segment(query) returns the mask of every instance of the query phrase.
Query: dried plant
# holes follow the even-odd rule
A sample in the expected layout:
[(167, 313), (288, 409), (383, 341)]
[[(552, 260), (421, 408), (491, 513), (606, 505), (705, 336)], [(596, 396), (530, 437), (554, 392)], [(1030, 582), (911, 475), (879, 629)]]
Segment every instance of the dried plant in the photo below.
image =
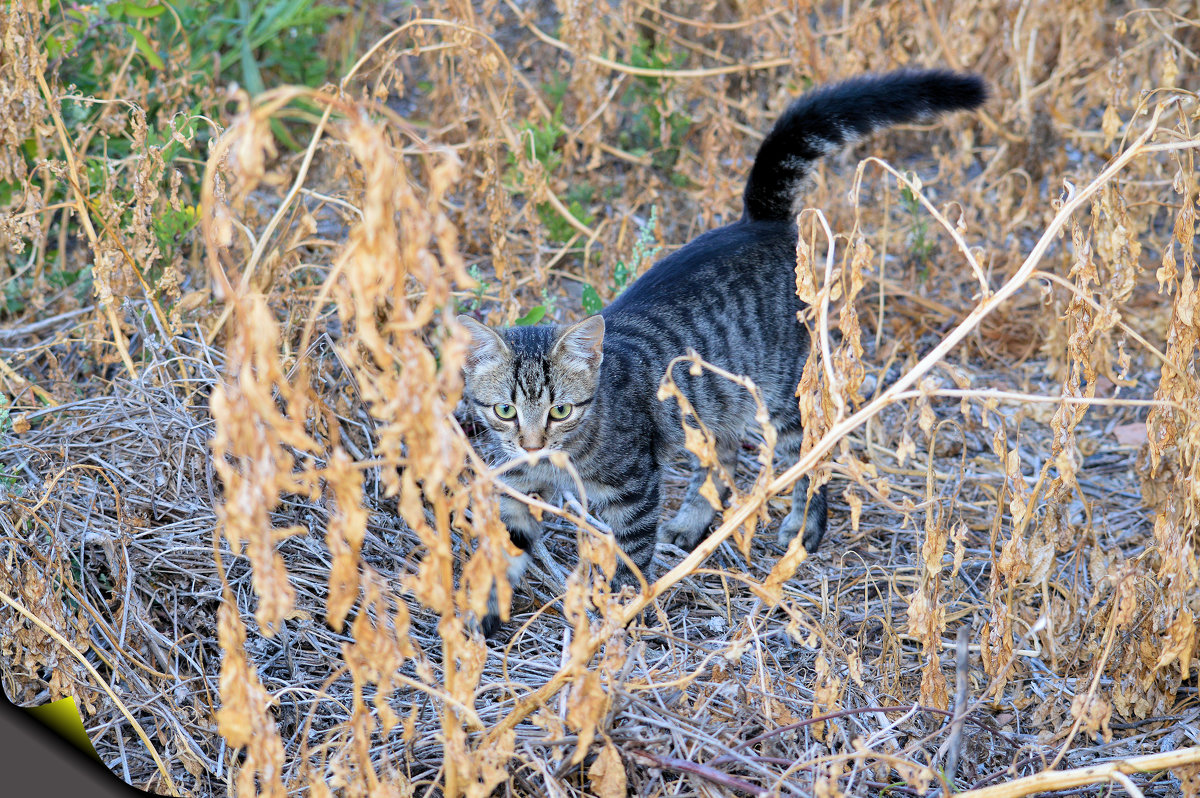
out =
[[(0, 19), (0, 393), (0, 659), (5, 693), (26, 705), (74, 694), (103, 761), (132, 785), (182, 795), (717, 795), (1025, 794), (1078, 787), (1154, 795), (1197, 794), (1200, 461), (1196, 236), (1199, 24), (1196, 4), (986, 3), (539, 2), (295, 3), (292, 31), (330, 71), (302, 86), (286, 37), (233, 57), (246, 90), (231, 86), (220, 48), (185, 26), (194, 9), (149, 3), (107, 11), (17, 0)], [(882, 135), (820, 165), (801, 213), (796, 285), (815, 344), (796, 396), (808, 430), (800, 463), (782, 470), (772, 461), (770, 424), (748, 446), (714, 532), (691, 554), (660, 546), (657, 580), (635, 597), (607, 590), (620, 551), (577, 495), (560, 506), (523, 496), (554, 533), (522, 590), (505, 581), (510, 542), (495, 505), (504, 483), (471, 449), (472, 426), (458, 408), (467, 338), (457, 313), (500, 324), (574, 320), (613, 299), (653, 258), (738, 215), (742, 182), (760, 135), (799, 91), (841, 76), (913, 64), (936, 64), (983, 73), (994, 94), (982, 112)], [(792, 484), (806, 474), (834, 498), (828, 547), (811, 557), (760, 532), (783, 515)], [(486, 644), (474, 628), (493, 591), (513, 608), (506, 641)], [(717, 462), (701, 417), (688, 442), (702, 462)], [(659, 394), (691, 414), (686, 397), (666, 378)], [(681, 497), (682, 475), (668, 489), (668, 513)]]

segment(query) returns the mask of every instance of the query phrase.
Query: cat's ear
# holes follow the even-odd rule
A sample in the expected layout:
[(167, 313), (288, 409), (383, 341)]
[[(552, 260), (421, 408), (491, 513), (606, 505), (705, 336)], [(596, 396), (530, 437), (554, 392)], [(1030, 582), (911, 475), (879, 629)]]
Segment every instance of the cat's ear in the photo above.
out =
[(471, 349), (468, 355), (467, 365), (473, 367), (490, 360), (502, 359), (508, 353), (508, 347), (498, 333), (489, 327), (466, 315), (459, 315), (456, 320), (465, 327), (472, 336), (472, 342)]
[(604, 318), (595, 314), (565, 329), (560, 335), (554, 346), (554, 354), (558, 356), (566, 356), (583, 362), (586, 367), (593, 370), (599, 367), (603, 357), (602, 347), (605, 328)]

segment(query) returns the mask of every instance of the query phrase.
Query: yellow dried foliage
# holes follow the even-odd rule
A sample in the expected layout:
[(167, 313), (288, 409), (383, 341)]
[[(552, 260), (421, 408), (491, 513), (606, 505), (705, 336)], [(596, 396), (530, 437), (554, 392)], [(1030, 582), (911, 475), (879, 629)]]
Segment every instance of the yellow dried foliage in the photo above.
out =
[(283, 745), (270, 709), (271, 699), (247, 658), (245, 647), (246, 629), (236, 612), (232, 597), (227, 595), (227, 601), (220, 607), (218, 624), (219, 640), (224, 654), (220, 674), (222, 705), (216, 712), (216, 719), (220, 732), (230, 744), (245, 751), (246, 762), (236, 775), (236, 794), (240, 796), (262, 795), (280, 798), (288, 793), (282, 781), (284, 759)]
[[(400, 795), (766, 793), (838, 795), (899, 782), (924, 791), (942, 764), (956, 677), (968, 683), (965, 739), (956, 789), (1015, 763), (1021, 773), (1101, 756), (1096, 737), (1145, 746), (1183, 708), (1200, 659), (1200, 411), (1195, 98), (1189, 93), (1200, 31), (1187, 4), (1005, 3), (607, 3), (573, 0), (531, 12), (513, 0), (419, 2), (382, 26), (383, 6), (332, 23), (364, 34), (328, 44), (348, 66), (341, 85), (229, 92), (226, 115), (184, 132), (179, 78), (163, 76), (166, 123), (148, 112), (157, 88), (115, 76), (108, 98), (73, 97), (47, 57), (48, 4), (16, 0), (0, 21), (0, 182), (0, 281), (28, 297), (0, 331), (5, 446), (0, 490), (36, 471), (27, 493), (4, 492), (0, 589), (86, 656), (134, 706), (154, 707), (154, 739), (186, 794)], [(670, 248), (733, 218), (757, 137), (804, 86), (868, 70), (929, 63), (985, 72), (994, 97), (982, 111), (888, 134), (817, 167), (800, 220), (795, 277), (813, 347), (795, 396), (807, 428), (800, 465), (774, 462), (768, 419), (724, 507), (711, 480), (703, 492), (720, 512), (715, 534), (637, 598), (607, 592), (620, 553), (610, 535), (572, 506), (534, 505), (568, 574), (562, 585), (508, 585), (507, 556), (516, 553), (495, 507), (500, 477), (475, 456), (458, 406), (468, 338), (453, 319), (464, 308), (493, 323), (511, 323), (539, 304), (557, 322), (578, 316), (581, 284), (607, 302), (648, 263), (645, 241)], [(99, 728), (129, 729), (64, 648), (23, 616), (0, 611), (0, 652), (23, 700), (74, 694)], [(763, 541), (802, 475), (837, 496), (827, 546), (814, 557)], [(687, 418), (687, 447), (707, 466), (719, 467), (713, 435), (668, 374), (658, 392)], [(200, 205), (197, 243), (163, 248), (155, 218)], [(167, 137), (206, 167), (199, 198), (163, 159)], [(473, 629), (493, 594), (512, 615), (503, 644), (485, 643)], [(132, 401), (91, 423), (92, 407), (138, 393), (142, 428), (119, 427)], [(948, 633), (966, 627), (972, 644), (965, 673), (955, 673)], [(61, 292), (48, 276), (67, 267), (91, 275), (86, 292)], [(736, 381), (757, 399), (757, 387), (688, 353), (678, 365)], [(93, 143), (122, 130), (130, 153), (98, 161)], [(75, 108), (95, 109), (94, 129), (68, 130)], [(171, 538), (187, 513), (200, 518), (192, 540)], [(1197, 788), (1185, 764), (1174, 771), (1185, 793)]]

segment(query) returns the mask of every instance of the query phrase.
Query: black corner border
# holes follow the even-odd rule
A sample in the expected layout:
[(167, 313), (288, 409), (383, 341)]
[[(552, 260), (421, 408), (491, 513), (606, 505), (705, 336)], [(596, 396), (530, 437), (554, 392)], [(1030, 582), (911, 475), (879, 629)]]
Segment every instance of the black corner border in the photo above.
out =
[(0, 688), (0, 775), (0, 794), (16, 796), (95, 796), (99, 798), (126, 798), (151, 795), (125, 784), (102, 764), (77, 748), (10, 701)]

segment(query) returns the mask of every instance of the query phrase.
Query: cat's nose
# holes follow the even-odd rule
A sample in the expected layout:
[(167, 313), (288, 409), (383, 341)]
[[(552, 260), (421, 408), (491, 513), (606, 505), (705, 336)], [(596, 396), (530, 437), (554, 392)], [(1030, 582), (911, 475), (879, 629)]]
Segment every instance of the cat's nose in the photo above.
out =
[(543, 448), (542, 444), (531, 446), (522, 443), (521, 445), (524, 450), (531, 453), (534, 453), (539, 451)]

